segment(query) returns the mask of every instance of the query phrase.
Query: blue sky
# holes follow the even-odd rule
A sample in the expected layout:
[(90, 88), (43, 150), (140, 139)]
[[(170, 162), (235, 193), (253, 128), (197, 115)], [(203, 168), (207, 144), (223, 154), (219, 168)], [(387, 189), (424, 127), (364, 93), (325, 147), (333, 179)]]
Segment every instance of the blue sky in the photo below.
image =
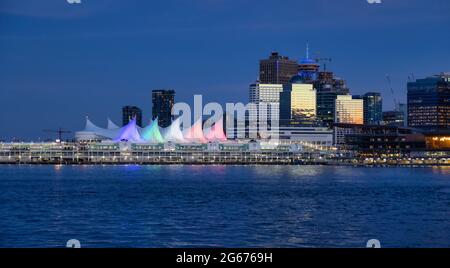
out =
[(0, 0), (0, 139), (20, 138), (32, 139), (49, 137), (41, 129), (63, 127), (74, 131), (83, 128), (85, 115), (100, 125), (106, 124), (106, 116), (120, 124), (121, 106), (129, 104), (140, 106), (144, 111), (144, 119), (148, 121), (151, 110), (151, 89), (172, 88), (177, 92), (176, 101), (192, 102), (193, 94), (203, 94), (206, 101), (229, 102), (247, 101), (248, 85), (256, 80), (258, 73), (258, 60), (267, 57), (273, 49), (298, 60), (304, 56), (305, 44), (309, 40), (312, 54), (334, 59), (329, 68), (346, 80), (353, 94), (360, 94), (370, 90), (383, 92), (385, 109), (391, 109), (394, 103), (385, 78), (388, 73), (391, 77), (397, 98), (403, 102), (406, 97), (406, 82), (411, 72), (418, 78), (444, 71), (450, 71), (450, 2), (446, 0), (383, 0), (382, 4), (368, 4), (366, 0), (175, 0), (155, 1), (133, 0), (82, 0), (82, 4), (69, 4), (64, 0)]

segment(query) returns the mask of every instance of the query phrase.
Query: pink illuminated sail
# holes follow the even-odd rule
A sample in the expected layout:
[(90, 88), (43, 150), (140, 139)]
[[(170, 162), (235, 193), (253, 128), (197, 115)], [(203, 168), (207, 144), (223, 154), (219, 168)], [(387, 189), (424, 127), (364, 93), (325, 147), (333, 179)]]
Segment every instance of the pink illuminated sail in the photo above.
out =
[(223, 142), (227, 140), (227, 138), (225, 134), (224, 135), (223, 124), (223, 120), (221, 119), (214, 123), (214, 124), (205, 135), (206, 139), (209, 141), (216, 141)]
[(207, 139), (204, 136), (202, 125), (202, 121), (200, 118), (195, 124), (185, 132), (184, 137), (187, 140), (191, 142), (207, 143)]

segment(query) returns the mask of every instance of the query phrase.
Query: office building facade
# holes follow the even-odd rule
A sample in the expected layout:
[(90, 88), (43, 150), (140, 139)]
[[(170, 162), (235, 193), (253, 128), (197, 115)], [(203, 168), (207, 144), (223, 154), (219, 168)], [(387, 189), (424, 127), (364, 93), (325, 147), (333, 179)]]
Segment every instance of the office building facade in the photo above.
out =
[(335, 101), (338, 95), (345, 95), (349, 94), (349, 90), (346, 85), (344, 80), (339, 78), (335, 77), (333, 72), (324, 72), (326, 71), (317, 73), (317, 78), (313, 85), (316, 90), (317, 114), (317, 119), (325, 126), (331, 126), (335, 121)]
[(361, 124), (365, 123), (364, 122), (364, 109), (363, 100), (354, 98), (350, 95), (341, 95), (336, 98), (336, 104), (335, 123)]
[(172, 110), (174, 105), (175, 99), (175, 90), (152, 90), (152, 120), (158, 119), (158, 126), (165, 128), (171, 125), (173, 119)]
[(280, 125), (317, 125), (316, 95), (316, 91), (314, 88), (313, 84), (306, 84), (302, 82), (302, 78), (299, 76), (294, 76), (288, 84), (284, 85), (283, 90), (280, 94)]
[[(275, 121), (279, 122), (280, 116), (279, 117), (280, 103), (280, 94), (283, 90), (283, 84), (261, 84), (259, 81), (254, 84), (251, 84), (249, 88), (249, 102), (256, 105), (251, 108), (256, 110), (250, 112), (249, 114), (255, 116), (255, 118), (251, 118), (254, 122), (258, 122), (264, 118), (270, 126), (271, 122)], [(265, 111), (266, 115), (260, 115), (260, 113)]]
[(398, 106), (398, 111), (402, 112), (404, 120), (404, 124), (403, 125), (404, 127), (408, 126), (408, 120), (407, 122), (408, 116), (408, 111), (407, 104), (405, 103), (399, 103)]
[(380, 93), (374, 92), (369, 92), (362, 96), (363, 100), (364, 110), (364, 124), (367, 125), (378, 125), (382, 122), (383, 118), (382, 109), (382, 97)]
[(291, 77), (297, 74), (298, 69), (298, 65), (297, 61), (289, 59), (288, 57), (282, 56), (277, 52), (272, 52), (271, 56), (268, 59), (260, 60), (260, 64), (259, 79), (262, 84), (287, 84)]
[(355, 150), (361, 155), (372, 157), (390, 154), (408, 153), (412, 150), (421, 150), (425, 149), (425, 140), (423, 135), (410, 129), (394, 126), (370, 125), (358, 125), (340, 124), (339, 127), (343, 129), (347, 129), (347, 134), (345, 137), (345, 147), (348, 149)]
[(407, 85), (408, 93), (407, 97), (408, 101), (408, 126), (429, 131), (446, 129), (450, 129), (450, 73), (442, 73), (442, 74), (423, 79), (419, 79), (414, 82), (409, 82)]
[[(335, 125), (341, 124), (362, 125), (364, 122), (364, 110), (363, 99), (354, 98), (350, 95), (341, 95), (336, 97)], [(340, 145), (345, 144), (345, 138), (346, 136), (354, 133), (352, 128), (346, 128), (335, 126), (334, 129), (334, 139), (335, 145)]]

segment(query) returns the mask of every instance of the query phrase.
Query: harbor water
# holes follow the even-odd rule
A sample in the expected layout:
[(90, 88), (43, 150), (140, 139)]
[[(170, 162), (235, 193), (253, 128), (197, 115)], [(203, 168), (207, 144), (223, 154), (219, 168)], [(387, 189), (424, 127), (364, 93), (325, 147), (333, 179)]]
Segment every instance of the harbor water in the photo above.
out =
[(383, 247), (450, 247), (450, 167), (406, 168), (384, 168), (329, 166), (195, 166), (181, 165), (151, 166), (127, 165), (122, 166), (0, 165), (0, 247), (65, 247), (68, 240), (77, 238), (83, 247), (363, 247), (369, 239), (378, 239)]

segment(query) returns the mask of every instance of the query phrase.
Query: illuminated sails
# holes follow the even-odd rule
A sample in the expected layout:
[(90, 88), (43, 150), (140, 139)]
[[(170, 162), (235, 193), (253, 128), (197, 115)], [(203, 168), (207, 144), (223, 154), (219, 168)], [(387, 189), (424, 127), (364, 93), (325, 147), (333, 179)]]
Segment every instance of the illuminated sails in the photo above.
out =
[(142, 128), (136, 125), (136, 118), (133, 118), (126, 126), (120, 127), (114, 124), (109, 118), (107, 122), (107, 128), (98, 127), (94, 124), (86, 116), (86, 124), (84, 130), (76, 132), (75, 135), (76, 140), (84, 141), (99, 140), (110, 140), (116, 142), (124, 141), (138, 143), (163, 143), (167, 142), (180, 143), (196, 143), (219, 142), (225, 142), (227, 139), (223, 129), (223, 121), (222, 119), (217, 122), (210, 128), (203, 130), (203, 124), (201, 119), (197, 121), (189, 128), (183, 132), (181, 129), (181, 119), (179, 118), (172, 122), (172, 123), (169, 127), (162, 129), (158, 126), (158, 120), (154, 120), (149, 126)]
[(142, 142), (143, 142), (138, 131), (136, 123), (136, 118), (133, 118), (127, 125), (120, 129), (120, 133), (118, 137), (113, 140), (117, 142), (123, 141)]
[(227, 138), (223, 130), (223, 121), (221, 118), (219, 121), (215, 122), (213, 126), (211, 128), (207, 129), (204, 131), (205, 137), (208, 141), (217, 142), (217, 141), (222, 142), (227, 140)]
[(202, 124), (202, 120), (200, 119), (199, 118), (191, 127), (185, 131), (184, 136), (184, 138), (190, 142), (203, 143), (207, 143), (207, 139), (204, 136)]
[(144, 141), (152, 143), (164, 143), (165, 141), (160, 132), (160, 129), (158, 125), (158, 119), (156, 118), (150, 125), (145, 128), (141, 130), (141, 136)]
[(170, 126), (162, 130), (163, 134), (163, 137), (166, 142), (181, 143), (185, 143), (186, 141), (183, 136), (180, 125), (181, 125), (181, 121), (179, 117), (178, 119), (174, 120)]

